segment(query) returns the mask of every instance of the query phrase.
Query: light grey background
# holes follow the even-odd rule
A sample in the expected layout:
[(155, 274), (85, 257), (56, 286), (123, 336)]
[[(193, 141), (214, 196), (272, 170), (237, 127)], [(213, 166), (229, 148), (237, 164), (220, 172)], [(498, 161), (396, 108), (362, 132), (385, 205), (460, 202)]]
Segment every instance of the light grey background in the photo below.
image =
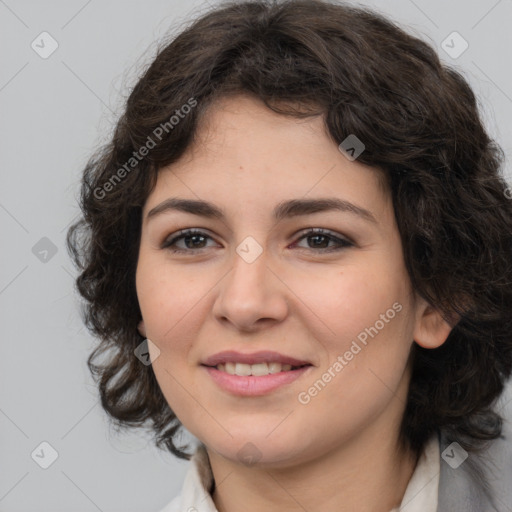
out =
[[(157, 512), (180, 490), (187, 463), (154, 448), (141, 432), (119, 437), (110, 431), (85, 362), (95, 342), (82, 326), (78, 311), (78, 299), (73, 290), (75, 272), (63, 245), (67, 227), (79, 213), (76, 201), (81, 171), (90, 153), (107, 138), (130, 87), (153, 56), (157, 42), (171, 30), (177, 31), (185, 20), (216, 2), (173, 0), (118, 1), (82, 0), (55, 1), (0, 0), (0, 142), (1, 152), (0, 221), (2, 237), (0, 272), (0, 314), (2, 339), (0, 365), (0, 511)], [(392, 0), (358, 2), (379, 9), (435, 45), (443, 59), (463, 71), (479, 96), (490, 133), (512, 158), (512, 66), (511, 0)], [(30, 454), (46, 440), (60, 455), (46, 471), (36, 464)], [(460, 58), (451, 58), (440, 45), (455, 30), (470, 44)], [(30, 47), (33, 40), (42, 47), (40, 33), (46, 31), (58, 42), (58, 49), (45, 60)], [(45, 254), (47, 241), (39, 242), (44, 236), (50, 240), (58, 252)], [(447, 39), (454, 51), (461, 48), (458, 40)]]

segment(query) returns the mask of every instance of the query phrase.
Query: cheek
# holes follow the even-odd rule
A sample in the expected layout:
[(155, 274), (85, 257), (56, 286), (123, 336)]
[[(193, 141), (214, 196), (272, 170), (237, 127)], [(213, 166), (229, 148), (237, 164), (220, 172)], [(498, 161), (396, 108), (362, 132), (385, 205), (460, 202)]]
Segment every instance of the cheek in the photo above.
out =
[(160, 352), (158, 357), (153, 362), (152, 367), (159, 386), (168, 404), (181, 421), (187, 421), (190, 413), (190, 393), (194, 396), (200, 396), (187, 374), (191, 368), (190, 354), (194, 341), (198, 338), (203, 316), (211, 306), (208, 302), (208, 292), (214, 284), (209, 285), (205, 275), (202, 280), (165, 264), (156, 258), (140, 256), (136, 276), (136, 283), (138, 299), (148, 338), (157, 345)]
[[(389, 389), (396, 389), (406, 368), (413, 337), (413, 310), (408, 289), (408, 279), (401, 269), (381, 268), (371, 271), (366, 267), (348, 269), (339, 273), (319, 288), (310, 283), (311, 288), (302, 292), (312, 300), (307, 304), (318, 316), (308, 328), (317, 335), (325, 352), (321, 367), (322, 375), (321, 380), (326, 383), (327, 392), (322, 391), (315, 406), (328, 407), (331, 401), (340, 402), (349, 407), (366, 404), (370, 409), (388, 400)], [(319, 383), (322, 390), (323, 383)]]
[(157, 343), (164, 351), (171, 342), (176, 349), (174, 344), (178, 339), (183, 345), (183, 331), (191, 330), (194, 321), (199, 321), (200, 312), (208, 300), (208, 292), (215, 283), (209, 284), (208, 276), (202, 275), (200, 279), (196, 273), (192, 274), (186, 270), (163, 263), (160, 258), (152, 258), (140, 255), (136, 278), (137, 294), (148, 337)]
[(330, 298), (318, 294), (317, 308), (322, 312), (322, 320), (314, 330), (325, 332), (324, 337), (318, 337), (326, 355), (316, 376), (304, 384), (299, 401), (313, 416), (320, 418), (312, 422), (320, 427), (325, 409), (331, 411), (329, 432), (333, 435), (344, 430), (348, 431), (354, 426), (365, 422), (381, 413), (399, 392), (402, 385), (412, 342), (413, 323), (412, 318), (413, 310), (404, 286), (398, 286), (375, 275), (366, 281), (347, 281), (330, 292)]
[(334, 339), (333, 343), (354, 338), (361, 332), (377, 323), (377, 329), (388, 332), (403, 330), (403, 321), (404, 313), (409, 304), (409, 296), (407, 288), (408, 278), (399, 269), (385, 268), (377, 268), (373, 271), (369, 265), (348, 268), (331, 274), (326, 277), (314, 276), (294, 284), (297, 294), (304, 299), (305, 305), (314, 313), (318, 327), (318, 332)]

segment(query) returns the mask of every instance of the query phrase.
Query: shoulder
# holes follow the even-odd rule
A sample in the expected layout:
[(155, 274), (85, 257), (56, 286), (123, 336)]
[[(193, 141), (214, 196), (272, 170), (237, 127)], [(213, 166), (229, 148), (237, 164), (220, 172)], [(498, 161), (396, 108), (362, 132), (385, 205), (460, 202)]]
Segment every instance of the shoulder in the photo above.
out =
[(181, 500), (181, 495), (178, 495), (162, 509), (157, 512), (188, 512), (186, 511), (182, 511), (180, 510)]
[(205, 446), (200, 443), (189, 463), (181, 489), (180, 494), (173, 499), (162, 509), (157, 512), (218, 512), (210, 495), (210, 491), (213, 480), (208, 455)]
[(503, 511), (512, 504), (512, 425), (510, 414), (506, 414), (503, 424), (502, 435), (498, 438), (488, 442), (484, 449), (479, 452), (467, 453), (456, 441), (450, 440), (441, 432), (440, 438), (440, 447), (441, 461), (439, 487), (438, 512), (459, 512)]

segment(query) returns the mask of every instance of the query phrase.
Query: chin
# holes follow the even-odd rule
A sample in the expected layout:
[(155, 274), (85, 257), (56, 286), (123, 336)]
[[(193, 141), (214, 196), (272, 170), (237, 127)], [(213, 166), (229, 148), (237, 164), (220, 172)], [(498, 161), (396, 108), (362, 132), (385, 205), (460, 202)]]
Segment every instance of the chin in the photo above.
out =
[(208, 437), (202, 440), (208, 449), (233, 462), (249, 466), (284, 467), (298, 463), (304, 456), (301, 436), (293, 436), (289, 429), (285, 429), (279, 437), (276, 433), (268, 434), (273, 429), (261, 429), (257, 431), (247, 428), (244, 433), (235, 434), (231, 431), (233, 438), (227, 434), (220, 439)]

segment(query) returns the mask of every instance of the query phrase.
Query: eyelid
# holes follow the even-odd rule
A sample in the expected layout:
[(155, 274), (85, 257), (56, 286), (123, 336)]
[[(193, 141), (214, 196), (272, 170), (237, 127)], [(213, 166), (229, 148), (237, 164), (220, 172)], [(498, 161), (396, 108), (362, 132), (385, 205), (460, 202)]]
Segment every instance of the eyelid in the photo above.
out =
[(317, 234), (321, 235), (325, 235), (342, 242), (346, 242), (347, 244), (356, 245), (355, 241), (349, 237), (343, 234), (332, 231), (328, 229), (322, 228), (308, 227), (310, 228), (305, 228), (295, 235), (293, 236), (297, 237), (298, 236), (300, 240), (308, 236), (312, 236)]
[(335, 252), (339, 252), (345, 249), (356, 246), (355, 242), (348, 237), (323, 228), (315, 228), (311, 227), (306, 229), (299, 234), (297, 240), (292, 244), (295, 245), (309, 237), (317, 235), (325, 236), (336, 243), (335, 247), (317, 249), (313, 248), (308, 248), (298, 247), (300, 249), (319, 254), (325, 254)]
[[(188, 236), (203, 236), (214, 240), (214, 237), (206, 230), (202, 228), (184, 228), (165, 237), (163, 241), (160, 245), (160, 248), (163, 249), (169, 248), (172, 244)], [(193, 252), (193, 250), (188, 250), (185, 252)], [(196, 253), (202, 249), (199, 249), (195, 251)]]
[[(294, 246), (303, 240), (316, 235), (321, 235), (329, 238), (331, 243), (333, 241), (338, 245), (330, 248), (316, 248), (298, 247), (298, 249), (320, 254), (340, 251), (347, 248), (356, 246), (355, 242), (347, 236), (339, 234), (327, 229), (323, 228), (308, 227), (293, 235), (295, 241), (291, 244)], [(174, 253), (200, 253), (209, 247), (193, 249), (171, 249), (172, 245), (182, 240), (188, 236), (201, 236), (215, 241), (215, 238), (206, 230), (202, 228), (186, 228), (173, 233), (166, 237), (160, 245), (160, 249), (166, 249)]]

